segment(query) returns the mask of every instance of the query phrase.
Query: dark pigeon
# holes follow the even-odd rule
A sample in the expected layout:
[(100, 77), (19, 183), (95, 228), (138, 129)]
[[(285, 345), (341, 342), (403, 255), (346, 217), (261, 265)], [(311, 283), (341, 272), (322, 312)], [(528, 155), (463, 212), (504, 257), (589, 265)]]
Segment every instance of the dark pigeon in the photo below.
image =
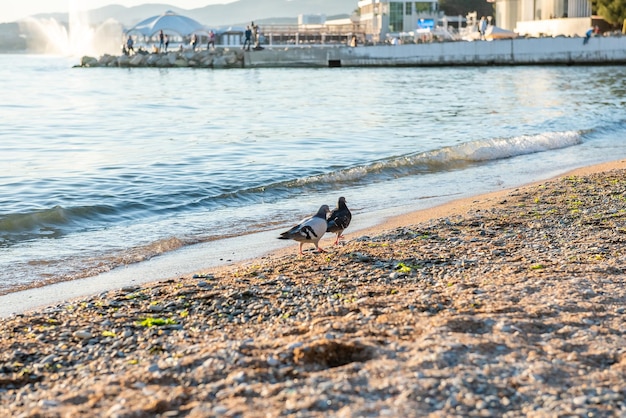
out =
[(326, 232), (334, 233), (338, 234), (334, 245), (338, 245), (339, 239), (343, 237), (342, 233), (349, 225), (351, 221), (352, 217), (351, 213), (346, 204), (345, 197), (340, 197), (338, 201), (338, 205), (330, 214), (327, 220), (327, 228)]

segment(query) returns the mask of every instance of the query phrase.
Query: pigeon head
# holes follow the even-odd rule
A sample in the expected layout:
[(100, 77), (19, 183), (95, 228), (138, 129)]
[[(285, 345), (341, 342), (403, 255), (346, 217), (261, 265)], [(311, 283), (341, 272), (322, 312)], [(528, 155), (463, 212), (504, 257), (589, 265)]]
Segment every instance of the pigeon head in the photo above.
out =
[(319, 209), (315, 216), (315, 217), (319, 217), (325, 219), (326, 219), (327, 214), (330, 213), (330, 207), (327, 205), (321, 205)]

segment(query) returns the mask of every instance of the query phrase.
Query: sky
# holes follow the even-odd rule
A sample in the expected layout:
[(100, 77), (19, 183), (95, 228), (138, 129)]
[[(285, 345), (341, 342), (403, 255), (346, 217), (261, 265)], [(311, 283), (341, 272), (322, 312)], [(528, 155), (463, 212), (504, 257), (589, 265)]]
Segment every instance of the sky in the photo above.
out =
[(223, 4), (232, 2), (236, 0), (13, 0), (10, 7), (3, 7), (0, 13), (0, 23), (12, 22), (35, 14), (56, 12), (67, 13), (72, 6), (79, 10), (88, 10), (114, 4), (118, 4), (128, 7), (151, 3), (171, 4), (184, 9), (192, 9), (202, 7), (213, 4)]

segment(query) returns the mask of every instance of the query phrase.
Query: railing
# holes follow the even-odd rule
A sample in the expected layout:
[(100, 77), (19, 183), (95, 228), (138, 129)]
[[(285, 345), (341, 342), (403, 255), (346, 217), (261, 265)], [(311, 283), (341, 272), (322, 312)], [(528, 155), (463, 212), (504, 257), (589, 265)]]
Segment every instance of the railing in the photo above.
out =
[(267, 36), (269, 34), (284, 35), (295, 34), (297, 33), (303, 35), (320, 35), (324, 34), (331, 35), (351, 35), (354, 33), (362, 32), (359, 24), (348, 24), (344, 25), (271, 25), (259, 26), (259, 30), (262, 35)]

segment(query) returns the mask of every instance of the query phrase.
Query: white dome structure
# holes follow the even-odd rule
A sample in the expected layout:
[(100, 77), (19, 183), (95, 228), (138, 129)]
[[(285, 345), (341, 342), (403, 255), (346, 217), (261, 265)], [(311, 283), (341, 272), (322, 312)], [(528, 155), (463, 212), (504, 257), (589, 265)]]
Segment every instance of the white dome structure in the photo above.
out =
[(204, 26), (195, 20), (185, 16), (177, 14), (171, 11), (166, 11), (164, 14), (151, 17), (140, 22), (130, 29), (126, 31), (126, 35), (141, 35), (147, 38), (151, 38), (162, 30), (164, 33), (180, 35), (182, 37), (187, 37), (195, 33), (201, 34), (205, 34), (209, 31)]

